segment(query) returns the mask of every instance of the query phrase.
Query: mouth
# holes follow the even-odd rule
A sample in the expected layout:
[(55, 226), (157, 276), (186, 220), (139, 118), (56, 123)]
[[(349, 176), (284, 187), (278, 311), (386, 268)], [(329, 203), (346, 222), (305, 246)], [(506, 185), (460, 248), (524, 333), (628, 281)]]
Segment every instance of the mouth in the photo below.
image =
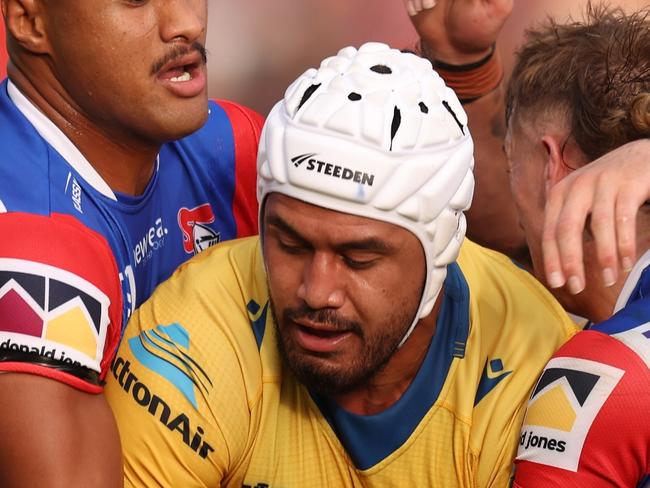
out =
[(204, 91), (206, 84), (206, 78), (204, 69), (205, 65), (204, 60), (200, 53), (196, 51), (174, 59), (166, 64), (157, 72), (157, 79), (177, 96), (186, 97), (192, 97), (197, 95)]
[(309, 321), (299, 320), (294, 322), (294, 331), (296, 340), (302, 349), (319, 354), (333, 353), (342, 348), (353, 336), (353, 332), (348, 329), (343, 329), (331, 326), (327, 324), (316, 323)]

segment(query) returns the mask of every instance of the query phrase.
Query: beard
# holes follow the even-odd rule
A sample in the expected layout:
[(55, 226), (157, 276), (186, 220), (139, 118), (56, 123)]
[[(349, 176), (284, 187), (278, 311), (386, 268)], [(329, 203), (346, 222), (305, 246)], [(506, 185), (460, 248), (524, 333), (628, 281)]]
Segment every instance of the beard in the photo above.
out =
[[(303, 385), (313, 392), (330, 396), (347, 393), (366, 383), (373, 377), (382, 371), (397, 350), (400, 342), (414, 319), (415, 312), (406, 312), (410, 307), (406, 305), (396, 307), (394, 313), (384, 318), (381, 324), (373, 324), (372, 333), (366, 333), (360, 323), (342, 317), (333, 309), (314, 310), (303, 304), (299, 307), (284, 309), (279, 317), (272, 298), (270, 304), (275, 326), (279, 353), (283, 361)], [(351, 333), (357, 336), (361, 345), (359, 352), (355, 355), (353, 360), (337, 363), (326, 359), (335, 359), (336, 354), (319, 354), (314, 352), (306, 353), (295, 343), (289, 332), (290, 324), (301, 317), (317, 323), (325, 324), (338, 331)]]

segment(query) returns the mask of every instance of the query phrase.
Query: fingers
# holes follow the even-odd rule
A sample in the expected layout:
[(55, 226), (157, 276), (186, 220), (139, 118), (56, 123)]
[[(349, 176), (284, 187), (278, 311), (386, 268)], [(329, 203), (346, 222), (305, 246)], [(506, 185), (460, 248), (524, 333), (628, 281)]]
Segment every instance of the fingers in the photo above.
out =
[(619, 265), (618, 261), (617, 240), (615, 221), (616, 199), (616, 189), (615, 185), (608, 184), (605, 178), (600, 177), (595, 184), (591, 217), (591, 222), (590, 226), (595, 242), (597, 259), (601, 268), (602, 278), (603, 285), (607, 287), (612, 286), (618, 279), (618, 273)]
[(421, 11), (426, 10), (433, 8), (436, 4), (436, 0), (404, 0), (404, 2), (407, 12), (410, 16), (414, 16), (421, 12)]
[(645, 201), (645, 195), (646, 189), (642, 187), (638, 187), (622, 193), (618, 196), (616, 204), (615, 215), (615, 222), (618, 251), (622, 269), (626, 272), (630, 271), (636, 259), (636, 214)]
[(562, 269), (560, 256), (556, 238), (556, 224), (560, 213), (562, 209), (562, 200), (559, 194), (559, 185), (554, 187), (546, 203), (544, 222), (542, 237), (542, 250), (545, 274), (548, 285), (552, 288), (559, 288), (565, 285), (566, 279)]
[[(549, 194), (549, 201), (560, 208), (555, 219), (548, 221), (545, 215), (545, 225), (550, 227), (549, 231), (543, 239), (543, 245), (549, 246), (547, 239), (553, 239), (557, 247), (556, 255), (559, 256), (559, 263), (546, 265), (549, 269), (549, 285), (551, 285), (551, 277), (556, 283), (558, 275), (552, 274), (558, 272), (565, 278), (568, 290), (573, 294), (581, 293), (585, 286), (585, 278), (583, 260), (583, 232), (586, 220), (593, 203), (593, 188), (589, 183), (581, 180), (568, 180), (572, 183), (562, 182), (554, 187)], [(547, 217), (553, 218), (553, 214)]]

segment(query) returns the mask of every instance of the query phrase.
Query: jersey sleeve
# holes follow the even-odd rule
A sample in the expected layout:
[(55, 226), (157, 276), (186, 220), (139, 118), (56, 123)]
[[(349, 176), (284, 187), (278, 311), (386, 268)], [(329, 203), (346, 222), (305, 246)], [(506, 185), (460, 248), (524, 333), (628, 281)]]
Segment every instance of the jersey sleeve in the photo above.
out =
[(119, 338), (122, 319), (122, 305), (120, 281), (115, 260), (109, 245), (103, 237), (82, 224), (74, 217), (58, 214), (47, 216), (16, 212), (0, 213), (0, 336), (0, 371), (30, 373), (54, 379), (90, 393), (99, 393)]
[(237, 226), (237, 237), (245, 237), (257, 234), (258, 230), (258, 205), (256, 192), (257, 154), (259, 141), (264, 119), (256, 112), (244, 106), (224, 100), (215, 101), (224, 109), (230, 120), (233, 132), (235, 151), (235, 184), (233, 202), (233, 212)]
[(126, 486), (191, 486), (196, 487), (241, 486), (250, 451), (252, 432), (257, 421), (255, 403), (260, 397), (261, 380), (250, 387), (246, 380), (252, 376), (261, 377), (259, 355), (246, 310), (239, 307), (241, 293), (234, 279), (230, 281), (229, 263), (218, 258), (229, 246), (230, 241), (210, 249), (185, 264), (167, 281), (158, 287), (152, 297), (139, 308), (130, 320), (107, 381), (106, 395), (116, 418), (123, 446)]
[[(650, 411), (650, 373), (644, 360), (624, 343), (611, 336), (595, 331), (583, 331), (562, 347), (548, 364), (532, 393), (523, 424), (516, 464), (515, 487), (580, 487), (601, 488), (618, 486), (635, 487), (650, 473), (650, 423), (647, 416)], [(650, 324), (645, 323), (638, 332), (638, 341), (650, 341)]]

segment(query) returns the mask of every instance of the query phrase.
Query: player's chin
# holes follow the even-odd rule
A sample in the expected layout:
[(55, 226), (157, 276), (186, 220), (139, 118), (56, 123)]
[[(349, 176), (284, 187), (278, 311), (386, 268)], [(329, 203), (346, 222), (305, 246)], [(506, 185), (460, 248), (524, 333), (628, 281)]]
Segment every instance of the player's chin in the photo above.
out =
[(201, 129), (206, 123), (208, 116), (208, 107), (207, 98), (196, 97), (196, 99), (186, 100), (176, 100), (172, 103), (167, 105), (166, 109), (156, 111), (157, 113), (151, 114), (150, 121), (147, 132), (152, 139), (161, 142), (167, 142), (177, 140), (187, 136)]

